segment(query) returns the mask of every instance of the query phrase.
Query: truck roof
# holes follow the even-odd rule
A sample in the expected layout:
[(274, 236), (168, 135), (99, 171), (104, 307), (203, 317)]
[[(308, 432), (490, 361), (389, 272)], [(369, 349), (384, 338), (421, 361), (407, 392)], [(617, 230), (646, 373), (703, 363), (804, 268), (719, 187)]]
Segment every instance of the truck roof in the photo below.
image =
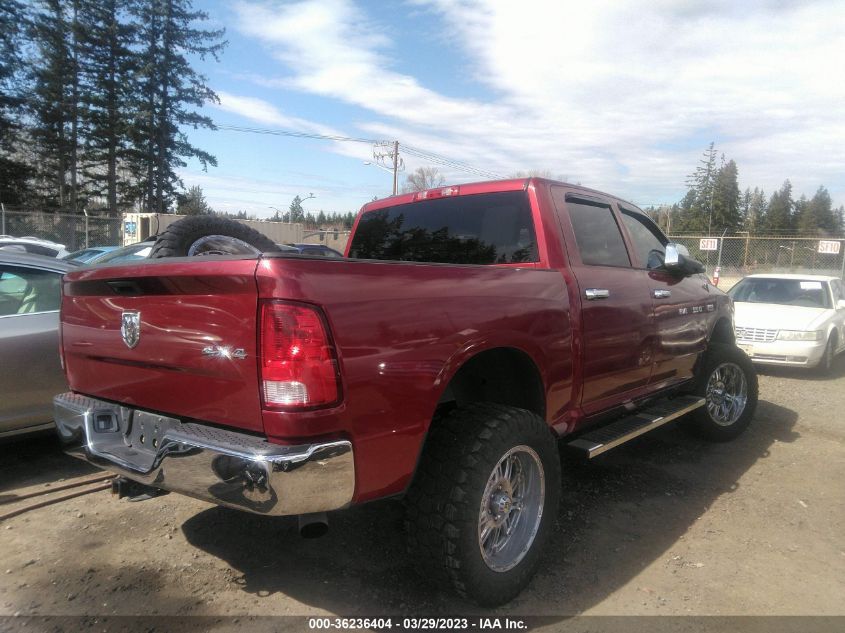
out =
[(529, 177), (475, 182), (441, 186), (422, 191), (396, 194), (366, 203), (361, 210), (365, 212), (396, 205), (410, 203), (416, 200), (429, 198), (431, 193), (450, 189), (458, 188), (459, 192), (447, 195), (469, 195), (526, 189), (534, 182), (541, 182), (549, 184), (560, 185), (586, 193), (608, 197), (632, 207), (636, 210), (642, 212), (638, 205), (614, 195), (578, 184), (569, 183), (541, 177)]

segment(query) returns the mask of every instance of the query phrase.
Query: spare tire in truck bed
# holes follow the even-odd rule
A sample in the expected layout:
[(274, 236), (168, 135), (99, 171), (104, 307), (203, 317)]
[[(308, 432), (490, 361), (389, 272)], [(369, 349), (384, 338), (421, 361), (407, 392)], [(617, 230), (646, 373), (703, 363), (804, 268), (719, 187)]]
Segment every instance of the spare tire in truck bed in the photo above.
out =
[(157, 238), (149, 258), (177, 257), (219, 254), (235, 255), (240, 254), (253, 254), (278, 250), (276, 244), (265, 235), (240, 222), (222, 217), (201, 215), (186, 217), (170, 224)]

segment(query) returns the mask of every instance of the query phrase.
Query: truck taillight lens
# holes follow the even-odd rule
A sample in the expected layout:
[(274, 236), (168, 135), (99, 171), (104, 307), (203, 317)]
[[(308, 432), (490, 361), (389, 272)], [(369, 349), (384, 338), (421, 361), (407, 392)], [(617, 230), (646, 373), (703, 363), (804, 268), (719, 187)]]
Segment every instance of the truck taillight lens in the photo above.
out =
[(303, 304), (284, 302), (266, 302), (262, 304), (260, 333), (262, 394), (265, 406), (269, 408), (288, 409), (299, 409), (330, 405), (339, 401), (339, 375), (335, 351), (329, 336), (325, 321), (317, 308)]

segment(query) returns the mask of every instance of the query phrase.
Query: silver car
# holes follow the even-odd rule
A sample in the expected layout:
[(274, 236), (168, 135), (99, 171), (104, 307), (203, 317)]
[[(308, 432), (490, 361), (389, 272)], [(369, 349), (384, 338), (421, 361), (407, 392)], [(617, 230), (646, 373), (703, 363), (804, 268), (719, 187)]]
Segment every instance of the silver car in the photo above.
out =
[(60, 365), (58, 329), (62, 274), (77, 267), (73, 263), (44, 256), (0, 250), (0, 438), (52, 428), (52, 396), (67, 389), (65, 377)]

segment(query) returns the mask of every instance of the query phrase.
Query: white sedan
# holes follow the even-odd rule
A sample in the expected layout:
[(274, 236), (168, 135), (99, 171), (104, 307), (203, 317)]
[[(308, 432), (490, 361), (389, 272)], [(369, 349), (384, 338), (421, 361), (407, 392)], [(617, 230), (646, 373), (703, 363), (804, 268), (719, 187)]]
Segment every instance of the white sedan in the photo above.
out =
[(830, 370), (835, 355), (845, 349), (845, 286), (839, 278), (825, 276), (786, 274), (761, 274), (745, 277), (728, 292), (735, 304), (735, 331), (737, 344), (756, 363), (811, 367), (818, 367), (825, 371)]

